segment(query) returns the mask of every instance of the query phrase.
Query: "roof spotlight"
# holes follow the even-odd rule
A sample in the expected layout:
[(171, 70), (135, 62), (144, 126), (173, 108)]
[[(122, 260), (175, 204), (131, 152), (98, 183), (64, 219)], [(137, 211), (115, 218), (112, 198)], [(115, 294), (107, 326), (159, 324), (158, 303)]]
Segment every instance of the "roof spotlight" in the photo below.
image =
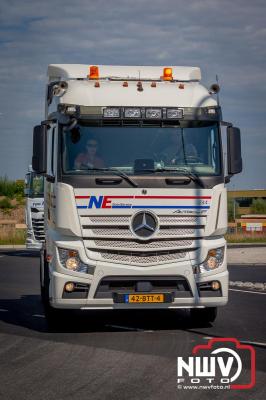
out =
[(220, 86), (217, 84), (212, 84), (209, 90), (210, 95), (211, 94), (215, 94), (219, 93), (220, 89)]
[(60, 82), (59, 83), (54, 85), (53, 88), (53, 95), (58, 97), (63, 95), (66, 91), (68, 87), (68, 83), (64, 81)]

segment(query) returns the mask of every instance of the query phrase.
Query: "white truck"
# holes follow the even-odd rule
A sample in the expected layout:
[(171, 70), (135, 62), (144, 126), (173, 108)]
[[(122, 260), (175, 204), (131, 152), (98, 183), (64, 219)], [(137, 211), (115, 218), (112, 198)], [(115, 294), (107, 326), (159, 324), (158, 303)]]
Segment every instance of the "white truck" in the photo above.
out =
[[(222, 120), (221, 110), (215, 95), (219, 87), (213, 84), (210, 91), (200, 83), (201, 71), (196, 67), (71, 65), (49, 65), (44, 122), (34, 128), (33, 143), (33, 169), (39, 174), (45, 175), (45, 239), (40, 268), (42, 298), (48, 323), (58, 322), (61, 316), (71, 309), (87, 310), (126, 309), (190, 309), (192, 317), (207, 322), (214, 321), (218, 308), (228, 302), (228, 276), (226, 255), (227, 203), (225, 184), (242, 169), (240, 130)], [(222, 141), (223, 129), (227, 139)]]
[(36, 174), (32, 169), (31, 164), (25, 176), (25, 184), (24, 193), (26, 198), (25, 207), (25, 219), (27, 228), (26, 245), (26, 249), (40, 250), (44, 241), (45, 237), (44, 232), (44, 196), (43, 190), (44, 180), (44, 176)]

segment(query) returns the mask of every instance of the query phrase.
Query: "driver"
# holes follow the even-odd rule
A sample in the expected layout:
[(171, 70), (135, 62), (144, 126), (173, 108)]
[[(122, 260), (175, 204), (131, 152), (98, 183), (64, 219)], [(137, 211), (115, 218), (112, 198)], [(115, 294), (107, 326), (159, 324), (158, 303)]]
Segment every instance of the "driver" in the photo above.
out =
[(180, 132), (171, 132), (170, 137), (170, 142), (167, 147), (164, 148), (160, 154), (160, 156), (165, 163), (169, 165), (172, 164), (172, 165), (181, 164), (185, 164), (191, 159), (198, 158), (198, 154), (196, 148), (192, 143), (188, 143), (182, 140), (182, 136)]
[(75, 160), (74, 165), (76, 169), (79, 169), (83, 167), (81, 166), (86, 166), (89, 168), (104, 168), (105, 166), (103, 159), (98, 156), (99, 143), (98, 143), (97, 139), (93, 138), (91, 138), (86, 141), (86, 144), (85, 151), (78, 154)]

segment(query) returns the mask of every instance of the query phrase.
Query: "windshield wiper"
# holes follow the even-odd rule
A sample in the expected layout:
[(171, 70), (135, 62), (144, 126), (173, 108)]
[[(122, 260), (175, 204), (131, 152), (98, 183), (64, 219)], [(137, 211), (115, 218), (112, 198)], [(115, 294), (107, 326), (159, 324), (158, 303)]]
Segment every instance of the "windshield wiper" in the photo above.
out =
[(179, 172), (183, 174), (185, 176), (196, 182), (201, 184), (198, 174), (195, 173), (184, 168), (157, 168), (155, 169), (148, 169), (138, 170), (138, 172), (149, 172), (153, 173), (162, 172)]
[(138, 187), (138, 184), (130, 178), (127, 174), (120, 170), (111, 168), (87, 168), (87, 170), (94, 171), (111, 172), (112, 172), (116, 175), (122, 178), (129, 183), (134, 187)]

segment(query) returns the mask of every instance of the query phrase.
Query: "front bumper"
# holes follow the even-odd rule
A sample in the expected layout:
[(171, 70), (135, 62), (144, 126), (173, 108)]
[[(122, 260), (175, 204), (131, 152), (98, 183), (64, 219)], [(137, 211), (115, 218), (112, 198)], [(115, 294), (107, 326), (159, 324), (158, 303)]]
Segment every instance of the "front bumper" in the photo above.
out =
[(27, 249), (40, 250), (42, 249), (43, 245), (41, 242), (36, 241), (33, 239), (27, 238), (26, 241), (26, 247)]
[[(191, 262), (187, 261), (186, 263), (177, 263), (152, 267), (119, 266), (114, 264), (98, 265), (95, 269), (94, 275), (82, 276), (78, 277), (73, 275), (65, 274), (54, 270), (50, 267), (50, 278), (51, 282), (50, 289), (50, 301), (52, 306), (56, 308), (75, 309), (155, 309), (192, 308), (213, 307), (226, 305), (228, 300), (228, 273), (225, 260), (223, 265), (217, 269), (217, 273), (212, 272), (204, 275), (205, 276), (194, 275), (192, 269)], [(114, 302), (113, 298), (95, 298), (99, 284), (103, 278), (111, 276), (113, 279), (123, 277), (142, 280), (144, 277), (151, 280), (157, 277), (180, 277), (186, 280), (190, 289), (191, 297), (174, 297), (172, 303), (154, 303), (150, 304), (144, 303), (138, 304), (118, 303)], [(63, 298), (64, 287), (67, 282), (71, 282), (89, 285), (89, 291), (86, 298), (78, 299), (69, 299)], [(214, 281), (220, 281), (221, 287), (221, 291), (220, 295), (204, 296), (199, 294), (198, 285), (200, 283)]]

